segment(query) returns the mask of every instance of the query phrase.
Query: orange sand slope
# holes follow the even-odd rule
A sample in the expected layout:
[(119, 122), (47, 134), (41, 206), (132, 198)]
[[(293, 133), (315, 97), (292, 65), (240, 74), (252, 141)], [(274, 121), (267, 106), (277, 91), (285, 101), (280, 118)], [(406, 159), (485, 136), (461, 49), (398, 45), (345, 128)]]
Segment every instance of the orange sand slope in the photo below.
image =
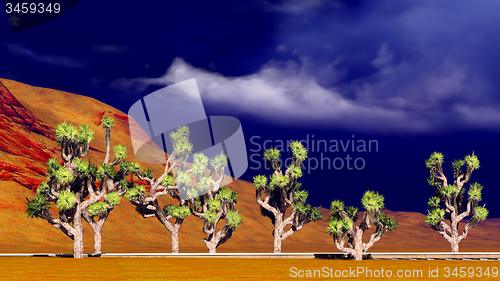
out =
[[(30, 189), (36, 186), (43, 178), (44, 164), (48, 157), (58, 153), (56, 144), (51, 133), (57, 123), (66, 120), (79, 124), (85, 123), (91, 125), (96, 133), (89, 157), (95, 160), (102, 159), (104, 150), (103, 133), (99, 126), (99, 120), (103, 114), (113, 115), (117, 121), (112, 136), (113, 144), (119, 143), (127, 145), (128, 151), (132, 151), (128, 130), (128, 120), (125, 114), (92, 98), (49, 89), (38, 88), (10, 80), (0, 80), (0, 159), (0, 252), (71, 252), (71, 241), (44, 221), (26, 217), (24, 210), (25, 198), (33, 193)], [(103, 248), (104, 252), (168, 252), (170, 248), (170, 240), (167, 230), (153, 218), (144, 219), (137, 214), (131, 204), (122, 199), (122, 204), (112, 212), (104, 228)], [(272, 252), (272, 226), (270, 220), (262, 216), (256, 202), (253, 189), (248, 182), (238, 181), (231, 185), (239, 195), (238, 207), (243, 217), (243, 223), (236, 231), (231, 239), (219, 248), (219, 252)], [(396, 231), (389, 233), (373, 247), (373, 251), (449, 251), (449, 246), (444, 239), (424, 224), (422, 214), (409, 212), (388, 212), (399, 220), (400, 227)], [(326, 233), (327, 210), (323, 210), (324, 217), (322, 221), (306, 225), (303, 229), (284, 242), (282, 251), (291, 252), (315, 252), (336, 251), (331, 239)], [(490, 219), (472, 230), (468, 238), (461, 243), (461, 251), (500, 251), (500, 219)], [(199, 221), (190, 217), (185, 222), (180, 234), (180, 252), (205, 252), (206, 249), (202, 241), (203, 235)], [(91, 234), (88, 227), (86, 233), (86, 251), (91, 252), (93, 243)]]

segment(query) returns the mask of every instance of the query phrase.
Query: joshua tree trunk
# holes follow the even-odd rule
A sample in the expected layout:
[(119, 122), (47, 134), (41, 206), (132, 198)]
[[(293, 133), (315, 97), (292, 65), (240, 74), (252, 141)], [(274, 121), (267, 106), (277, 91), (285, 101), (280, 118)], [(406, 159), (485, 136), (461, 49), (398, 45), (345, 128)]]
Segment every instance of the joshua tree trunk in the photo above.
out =
[(281, 253), (282, 249), (282, 242), (289, 237), (294, 233), (302, 228), (303, 224), (296, 225), (290, 226), (290, 228), (285, 231), (285, 227), (291, 223), (294, 217), (294, 212), (288, 218), (284, 219), (283, 218), (284, 213), (278, 212), (275, 215), (275, 228), (273, 234), (274, 241), (274, 245), (273, 249), (274, 253)]
[(217, 247), (224, 243), (230, 236), (231, 238), (231, 233), (228, 227), (224, 226), (221, 230), (217, 231), (216, 232), (215, 225), (212, 225), (212, 226), (203, 228), (204, 232), (208, 235), (204, 240), (205, 243), (208, 249), (209, 253), (213, 254), (217, 252)]
[(455, 240), (455, 242), (454, 240), (451, 244), (451, 250), (454, 254), (455, 253), (459, 252), (459, 242)]
[(280, 237), (279, 236), (275, 236), (274, 239), (274, 253), (281, 253), (281, 247), (282, 241)]
[(97, 222), (92, 222), (90, 223), (93, 230), (94, 236), (94, 255), (98, 255), (102, 254), (102, 232), (104, 223), (106, 219), (107, 218), (99, 218), (101, 219)]
[(365, 254), (375, 243), (381, 239), (383, 233), (373, 233), (370, 237), (369, 241), (363, 244), (363, 236), (364, 230), (356, 225), (355, 227), (351, 229), (347, 235), (348, 241), (348, 247), (345, 246), (346, 241), (342, 238), (334, 238), (335, 246), (341, 251), (352, 256), (356, 260), (362, 260)]
[(74, 258), (83, 258), (84, 253), (83, 236), (83, 230), (81, 213), (80, 206), (77, 206), (74, 216), (73, 246), (73, 254)]
[(282, 214), (280, 213), (276, 213), (274, 214), (275, 218), (275, 228), (273, 233), (274, 241), (274, 253), (281, 253), (281, 250), (282, 238), (281, 238), (283, 231), (281, 224), (282, 226)]
[(205, 240), (205, 244), (207, 245), (209, 252), (209, 253), (214, 254), (216, 253), (217, 245), (218, 243), (213, 239), (210, 241)]
[(172, 218), (171, 217), (166, 215), (165, 214), (160, 207), (156, 201), (154, 205), (156, 219), (157, 218), (170, 233), (171, 235), (171, 252), (174, 253), (179, 253), (179, 234), (181, 226), (183, 222), (183, 221), (184, 220), (180, 219), (175, 222), (172, 222), (168, 220)]
[(98, 255), (102, 254), (102, 235), (103, 227), (109, 213), (108, 211), (106, 214), (102, 214), (97, 221), (86, 212), (85, 213), (84, 211), (83, 216), (90, 225), (93, 231), (94, 241), (94, 255)]
[(179, 253), (179, 229), (178, 225), (175, 225), (173, 230), (171, 233), (171, 249), (172, 253)]
[(464, 225), (464, 231), (460, 235), (459, 228), (460, 224), (465, 217), (471, 213), (471, 206), (470, 201), (467, 206), (467, 210), (460, 214), (456, 210), (458, 209), (448, 203), (446, 207), (451, 210), (451, 216), (450, 214), (449, 224), (443, 221), (442, 220), (440, 224), (441, 228), (438, 232), (450, 243), (451, 248), (451, 252), (455, 253), (459, 252), (459, 245), (461, 241), (467, 237), (470, 226), (469, 222)]
[(362, 238), (363, 234), (363, 231), (360, 229), (358, 229), (355, 234), (354, 241), (354, 250), (353, 254), (352, 254), (355, 260), (361, 260), (363, 259), (364, 249)]
[(102, 234), (101, 229), (94, 231), (94, 254), (98, 255), (102, 253)]

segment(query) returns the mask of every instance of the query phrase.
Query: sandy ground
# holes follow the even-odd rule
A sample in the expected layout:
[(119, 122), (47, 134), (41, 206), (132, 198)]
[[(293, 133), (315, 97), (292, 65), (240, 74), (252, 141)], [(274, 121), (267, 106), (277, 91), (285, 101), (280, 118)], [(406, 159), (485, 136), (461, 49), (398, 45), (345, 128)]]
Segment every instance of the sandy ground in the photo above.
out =
[[(302, 279), (311, 280), (445, 280), (500, 280), (499, 273), (500, 262), (496, 261), (364, 261), (360, 262), (341, 260), (299, 259), (197, 258), (87, 258), (80, 260), (76, 260), (68, 258), (0, 258), (0, 280), (7, 280), (120, 280), (263, 280), (267, 279), (278, 280)], [(316, 272), (316, 276), (300, 278), (299, 274), (314, 274), (313, 270), (323, 270), (323, 276)], [(454, 268), (459, 276), (461, 267), (465, 270), (465, 278), (452, 277)], [(438, 274), (433, 278), (429, 277), (429, 269)], [(335, 278), (335, 274), (344, 274), (345, 278)], [(396, 275), (405, 275), (414, 277), (400, 277)], [(359, 269), (359, 275), (348, 275), (355, 274)], [(450, 273), (446, 279), (448, 269)], [(488, 270), (490, 277), (486, 276)], [(472, 278), (474, 272), (475, 278)]]

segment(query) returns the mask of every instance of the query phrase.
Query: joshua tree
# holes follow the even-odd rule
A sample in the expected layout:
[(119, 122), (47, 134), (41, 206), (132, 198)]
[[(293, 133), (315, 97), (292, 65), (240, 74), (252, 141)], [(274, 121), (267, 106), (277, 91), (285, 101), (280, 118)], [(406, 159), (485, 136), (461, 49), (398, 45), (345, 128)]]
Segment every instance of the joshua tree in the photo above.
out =
[[(424, 221), (445, 238), (451, 245), (451, 252), (459, 252), (459, 243), (468, 236), (469, 230), (479, 222), (484, 221), (488, 215), (488, 210), (484, 206), (478, 206), (478, 202), (482, 200), (482, 192), (483, 186), (476, 182), (469, 185), (467, 190), (466, 185), (469, 181), (473, 172), (481, 166), (478, 157), (473, 154), (465, 156), (464, 159), (452, 161), (453, 175), (453, 182), (450, 183), (444, 173), (443, 169), (444, 155), (438, 152), (433, 152), (425, 163), (430, 172), (428, 183), (435, 189), (436, 195), (432, 197), (428, 200), (428, 213)], [(461, 222), (465, 220), (463, 228), (460, 227)]]
[[(86, 125), (77, 126), (64, 122), (56, 126), (56, 139), (61, 147), (62, 164), (55, 158), (48, 159), (47, 168), (47, 181), (43, 183), (37, 188), (36, 195), (33, 199), (27, 199), (27, 212), (30, 217), (38, 217), (46, 220), (52, 225), (73, 240), (73, 254), (75, 258), (83, 258), (83, 237), (82, 218), (84, 213), (88, 211), (90, 207), (101, 200), (105, 200), (109, 205), (116, 205), (117, 201), (113, 193), (109, 193), (106, 186), (107, 176), (99, 174), (107, 173), (105, 164), (99, 169), (88, 161), (82, 159), (88, 152), (90, 143), (94, 136), (93, 131)], [(53, 214), (50, 204), (54, 204), (57, 209), (57, 214)], [(103, 179), (99, 187), (97, 183), (98, 176)]]
[(137, 164), (123, 161), (127, 156), (127, 152), (125, 146), (121, 145), (117, 145), (113, 147), (114, 159), (110, 162), (111, 129), (114, 123), (114, 119), (109, 117), (104, 117), (101, 122), (105, 132), (105, 141), (106, 151), (105, 157), (101, 165), (96, 172), (100, 192), (106, 193), (102, 199), (90, 205), (83, 213), (85, 220), (91, 225), (94, 235), (94, 254), (98, 255), (102, 253), (102, 232), (104, 224), (110, 213), (120, 202), (120, 197), (126, 191), (127, 183), (124, 179), (129, 173), (133, 172)]
[[(235, 230), (241, 222), (241, 218), (235, 207), (238, 194), (227, 187), (218, 188), (209, 191), (205, 194), (195, 199), (190, 199), (191, 212), (203, 221), (203, 231), (207, 236), (204, 241), (210, 253), (216, 253), (216, 249), (230, 238)], [(223, 225), (218, 225), (220, 221)]]
[(177, 172), (175, 178), (179, 188), (185, 191), (188, 198), (187, 202), (193, 215), (202, 220), (203, 224), (202, 230), (207, 236), (204, 241), (210, 253), (216, 253), (216, 249), (228, 240), (241, 222), (241, 218), (236, 208), (237, 193), (226, 187), (221, 187), (224, 177), (224, 169), (227, 164), (227, 157), (223, 154), (219, 154), (211, 159), (202, 153), (197, 153), (193, 155), (193, 162), (190, 168), (186, 170)]
[[(306, 224), (312, 221), (319, 220), (321, 216), (319, 209), (312, 206), (306, 203), (308, 192), (301, 189), (301, 184), (297, 181), (302, 175), (302, 163), (307, 157), (307, 151), (301, 143), (297, 141), (293, 141), (289, 145), (292, 152), (292, 162), (283, 172), (280, 161), (280, 151), (275, 148), (268, 149), (264, 153), (264, 159), (270, 162), (274, 171), (269, 179), (263, 175), (258, 175), (254, 177), (253, 184), (256, 190), (256, 198), (257, 202), (264, 210), (265, 215), (271, 217), (274, 227), (273, 235), (274, 239), (274, 253), (280, 253), (282, 241), (289, 237), (294, 233), (302, 228)], [(287, 217), (284, 216), (291, 207)]]
[[(150, 217), (155, 216), (158, 220), (170, 232), (171, 238), (171, 249), (172, 253), (179, 253), (179, 232), (184, 219), (191, 214), (186, 201), (181, 199), (179, 188), (175, 183), (174, 174), (178, 172), (182, 175), (182, 172), (187, 168), (186, 163), (188, 157), (192, 150), (192, 145), (189, 141), (189, 131), (188, 127), (182, 127), (169, 134), (174, 148), (166, 161), (163, 173), (157, 178), (153, 177), (153, 172), (150, 170), (141, 171), (137, 170), (136, 175), (140, 179), (148, 184), (148, 189), (141, 185), (136, 185), (125, 193), (125, 197), (136, 206), (136, 210), (144, 217)], [(159, 201), (159, 198), (169, 196), (179, 202), (175, 204), (169, 204), (162, 207)]]
[[(365, 210), (359, 225), (355, 225), (359, 215), (359, 211), (357, 207), (350, 206), (346, 208), (343, 202), (338, 200), (332, 201), (330, 210), (331, 214), (328, 225), (327, 230), (332, 237), (337, 248), (341, 251), (350, 255), (357, 260), (362, 260), (363, 256), (367, 251), (371, 247), (388, 231), (392, 231), (396, 228), (397, 224), (396, 220), (388, 217), (383, 211), (384, 205), (384, 197), (378, 193), (373, 191), (366, 191), (361, 200), (362, 205)], [(365, 243), (363, 241), (363, 234), (375, 224), (375, 231), (370, 236), (369, 240)]]

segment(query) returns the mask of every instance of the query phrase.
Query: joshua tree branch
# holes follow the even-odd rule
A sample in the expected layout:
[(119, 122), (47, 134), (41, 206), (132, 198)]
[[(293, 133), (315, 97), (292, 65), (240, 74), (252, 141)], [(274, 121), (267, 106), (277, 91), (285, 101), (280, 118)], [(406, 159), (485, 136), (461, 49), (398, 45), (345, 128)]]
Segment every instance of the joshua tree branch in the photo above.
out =
[(301, 228), (302, 230), (303, 224), (301, 224), (297, 226), (293, 226), (281, 236), (281, 240), (284, 240), (291, 236), (291, 235), (297, 231), (299, 231)]
[(296, 213), (294, 210), (290, 215), (289, 217), (288, 217), (284, 220), (283, 221), (280, 227), (284, 227), (289, 224), (292, 224), (294, 220)]
[(169, 232), (174, 232), (175, 230), (175, 229), (174, 225), (170, 222), (168, 218), (158, 205), (156, 208), (155, 214), (156, 216)]
[(383, 232), (382, 233), (376, 232), (371, 235), (369, 241), (363, 245), (363, 250), (365, 251), (372, 247), (375, 243), (381, 239)]
[(472, 201), (468, 201), (467, 205), (467, 209), (459, 215), (456, 217), (456, 221), (459, 222), (461, 221), (466, 217), (470, 215), (471, 209)]
[(273, 207), (269, 204), (270, 196), (270, 194), (266, 194), (266, 196), (263, 201), (261, 197), (261, 193), (258, 189), (256, 192), (256, 198), (259, 205), (268, 211), (273, 213), (275, 216), (279, 214), (279, 210)]
[(464, 232), (458, 237), (459, 241), (461, 241), (467, 237), (469, 229), (470, 229), (470, 226), (468, 222), (467, 224), (465, 224), (464, 228)]
[(451, 205), (448, 198), (446, 198), (443, 200), (445, 205), (448, 210), (450, 210), (450, 212), (455, 213), (455, 209), (456, 210), (454, 206)]
[(450, 226), (443, 221), (442, 220), (440, 224), (441, 228), (438, 232), (439, 233), (447, 240), (450, 241), (452, 237), (451, 236), (451, 230)]

